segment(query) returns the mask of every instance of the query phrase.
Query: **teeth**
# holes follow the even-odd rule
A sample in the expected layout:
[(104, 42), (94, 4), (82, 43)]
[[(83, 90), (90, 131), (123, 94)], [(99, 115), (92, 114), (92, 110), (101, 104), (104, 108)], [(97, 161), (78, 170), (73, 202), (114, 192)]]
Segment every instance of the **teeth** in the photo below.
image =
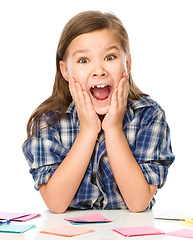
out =
[(99, 88), (103, 88), (107, 86), (108, 85), (102, 84), (100, 85), (92, 86), (92, 88), (96, 88), (95, 87)]

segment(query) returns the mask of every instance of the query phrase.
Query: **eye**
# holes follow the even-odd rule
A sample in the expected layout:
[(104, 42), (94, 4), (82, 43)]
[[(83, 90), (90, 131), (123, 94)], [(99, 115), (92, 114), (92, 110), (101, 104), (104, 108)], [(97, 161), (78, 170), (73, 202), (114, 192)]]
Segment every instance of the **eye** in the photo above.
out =
[(90, 61), (86, 58), (82, 58), (78, 60), (78, 63), (88, 63)]
[(116, 56), (114, 55), (109, 55), (105, 57), (105, 61), (110, 61), (116, 59)]

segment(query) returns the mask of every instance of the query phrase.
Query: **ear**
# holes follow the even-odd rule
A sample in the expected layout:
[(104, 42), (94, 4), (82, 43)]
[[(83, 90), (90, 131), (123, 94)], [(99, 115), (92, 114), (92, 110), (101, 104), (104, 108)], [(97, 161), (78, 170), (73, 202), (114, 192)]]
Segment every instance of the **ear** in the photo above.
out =
[(65, 63), (62, 59), (59, 63), (60, 66), (60, 70), (64, 79), (67, 81), (69, 81), (70, 78), (69, 75), (66, 62)]
[(127, 73), (129, 74), (131, 70), (131, 65), (132, 61), (131, 58), (131, 54), (128, 54), (127, 61), (126, 59)]

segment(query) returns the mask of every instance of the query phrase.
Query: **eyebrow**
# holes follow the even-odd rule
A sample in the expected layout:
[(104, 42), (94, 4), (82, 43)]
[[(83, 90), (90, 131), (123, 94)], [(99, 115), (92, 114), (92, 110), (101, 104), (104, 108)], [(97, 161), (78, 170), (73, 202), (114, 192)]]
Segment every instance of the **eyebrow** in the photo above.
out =
[(113, 49), (120, 51), (120, 48), (118, 46), (114, 45), (110, 46), (104, 49), (107, 51), (109, 51)]
[(87, 49), (80, 49), (76, 50), (73, 54), (73, 56), (79, 53), (84, 53), (89, 52), (89, 49), (85, 48)]
[[(83, 52), (83, 54), (89, 52), (89, 49), (87, 48), (83, 49), (80, 49), (76, 50), (73, 54), (73, 56), (80, 53), (82, 54)], [(107, 46), (104, 50), (108, 52), (109, 51), (114, 49), (120, 51), (120, 48), (118, 46), (114, 45), (108, 47)]]

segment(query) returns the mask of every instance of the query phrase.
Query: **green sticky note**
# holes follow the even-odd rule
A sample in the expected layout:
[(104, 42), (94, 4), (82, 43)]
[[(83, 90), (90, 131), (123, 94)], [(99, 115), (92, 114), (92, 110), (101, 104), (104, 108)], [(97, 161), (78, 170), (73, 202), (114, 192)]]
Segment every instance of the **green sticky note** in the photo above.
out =
[(16, 224), (18, 225), (10, 224), (4, 224), (0, 225), (0, 232), (15, 233), (22, 233), (27, 231), (36, 227), (36, 226), (31, 224), (29, 225), (24, 225)]

